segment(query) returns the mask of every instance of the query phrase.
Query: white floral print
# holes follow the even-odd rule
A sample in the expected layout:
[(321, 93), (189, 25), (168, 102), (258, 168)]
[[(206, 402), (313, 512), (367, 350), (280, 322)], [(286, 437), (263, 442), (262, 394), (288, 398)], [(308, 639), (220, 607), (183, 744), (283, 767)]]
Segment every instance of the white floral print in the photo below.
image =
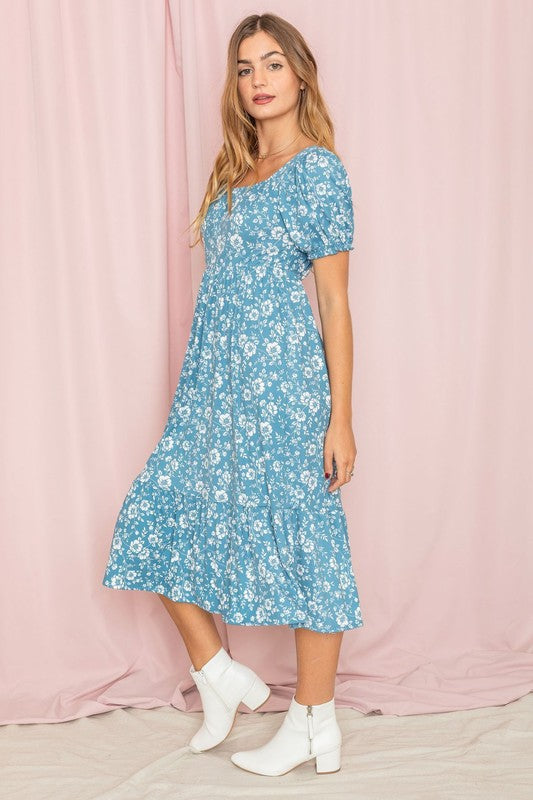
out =
[(206, 265), (198, 292), (191, 331), (176, 391), (164, 430), (141, 472), (133, 479), (116, 521), (103, 583), (110, 588), (154, 591), (177, 601), (191, 602), (220, 615), (226, 623), (240, 625), (290, 625), (328, 633), (363, 626), (340, 490), (330, 493), (323, 471), (323, 443), (330, 417), (331, 397), (323, 344), (302, 282), (317, 257), (353, 249), (354, 226), (351, 187), (341, 159), (323, 146), (311, 146), (301, 151), (263, 182), (233, 189), (233, 210), (229, 215), (225, 191), (212, 202), (202, 225)]

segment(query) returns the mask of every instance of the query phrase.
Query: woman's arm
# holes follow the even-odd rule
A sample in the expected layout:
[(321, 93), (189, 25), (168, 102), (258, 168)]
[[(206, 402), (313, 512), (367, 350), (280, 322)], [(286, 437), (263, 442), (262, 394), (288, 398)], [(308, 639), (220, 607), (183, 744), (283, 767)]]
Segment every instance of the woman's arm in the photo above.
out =
[(352, 400), (353, 346), (352, 323), (348, 297), (349, 253), (346, 251), (314, 259), (314, 272), (325, 353), (331, 392), (331, 412), (330, 423), (324, 440), (324, 472), (333, 475), (333, 457), (335, 460), (337, 474), (327, 490), (331, 492), (349, 481), (357, 452), (352, 427)]

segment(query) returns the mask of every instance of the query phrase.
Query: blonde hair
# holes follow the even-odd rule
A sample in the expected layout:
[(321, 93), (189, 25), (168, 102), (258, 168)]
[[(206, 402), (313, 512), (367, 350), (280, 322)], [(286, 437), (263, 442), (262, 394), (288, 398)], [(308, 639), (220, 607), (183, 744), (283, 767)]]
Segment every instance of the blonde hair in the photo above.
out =
[(273, 37), (280, 46), (297, 78), (305, 83), (305, 90), (299, 92), (298, 109), (298, 123), (303, 134), (315, 141), (316, 145), (322, 146), (335, 153), (333, 124), (318, 86), (317, 65), (314, 57), (303, 37), (293, 25), (277, 15), (267, 13), (251, 15), (242, 20), (233, 33), (228, 45), (226, 78), (221, 100), (223, 144), (217, 155), (198, 214), (190, 225), (198, 236), (192, 247), (202, 240), (201, 226), (211, 202), (226, 190), (228, 194), (228, 213), (232, 211), (232, 187), (243, 179), (250, 168), (255, 171), (255, 162), (258, 152), (258, 143), (254, 118), (243, 108), (238, 91), (238, 78), (237, 61), (240, 42), (258, 31), (264, 31)]

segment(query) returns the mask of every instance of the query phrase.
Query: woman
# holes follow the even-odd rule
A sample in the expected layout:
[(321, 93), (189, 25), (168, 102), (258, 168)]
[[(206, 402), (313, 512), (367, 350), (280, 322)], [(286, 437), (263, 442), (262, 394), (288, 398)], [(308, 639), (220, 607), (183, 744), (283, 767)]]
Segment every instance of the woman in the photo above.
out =
[[(279, 775), (314, 757), (317, 773), (340, 770), (341, 733), (335, 717), (334, 688), (342, 631), (363, 625), (339, 489), (352, 478), (356, 449), (351, 424), (352, 335), (347, 293), (349, 251), (353, 249), (353, 206), (348, 176), (333, 148), (332, 124), (318, 88), (316, 62), (298, 30), (276, 15), (265, 14), (246, 17), (231, 36), (222, 106), (224, 145), (217, 157), (195, 225), (205, 244), (206, 266), (198, 292), (191, 333), (170, 414), (161, 439), (130, 488), (118, 518), (103, 584), (112, 588), (156, 591), (180, 632), (191, 659), (190, 673), (202, 699), (204, 722), (189, 744), (194, 753), (208, 750), (223, 741), (232, 729), (241, 700), (253, 711), (264, 704), (271, 690), (251, 668), (232, 659), (222, 645), (212, 614), (219, 612), (226, 623), (241, 625), (288, 625), (295, 630), (298, 684), (280, 729), (265, 746), (231, 755), (236, 766), (264, 775)], [(301, 279), (314, 268), (323, 335), (321, 340)]]

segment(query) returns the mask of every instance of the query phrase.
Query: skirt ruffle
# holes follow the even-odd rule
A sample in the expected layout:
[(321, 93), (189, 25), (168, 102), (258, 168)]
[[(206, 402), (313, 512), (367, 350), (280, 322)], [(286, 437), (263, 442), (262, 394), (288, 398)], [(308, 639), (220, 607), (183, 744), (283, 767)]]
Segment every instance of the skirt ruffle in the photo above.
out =
[(352, 563), (345, 516), (338, 493), (321, 492), (306, 500), (278, 506), (267, 497), (257, 503), (207, 492), (183, 493), (164, 476), (155, 477), (146, 467), (131, 484), (117, 519), (103, 584), (113, 589), (133, 589), (156, 592), (177, 601), (194, 603), (209, 611), (220, 614), (226, 623), (240, 625), (287, 625), (293, 628), (302, 627), (321, 632), (334, 632), (363, 626)]

